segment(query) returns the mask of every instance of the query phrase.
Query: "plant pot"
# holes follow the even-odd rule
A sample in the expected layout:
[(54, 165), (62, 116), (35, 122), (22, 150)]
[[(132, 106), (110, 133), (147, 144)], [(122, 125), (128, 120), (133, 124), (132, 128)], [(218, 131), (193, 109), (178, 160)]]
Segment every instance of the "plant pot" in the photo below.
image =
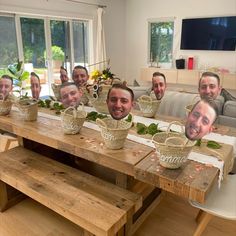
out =
[(38, 101), (35, 99), (23, 99), (18, 101), (17, 106), (19, 109), (24, 120), (27, 121), (33, 121), (37, 120), (38, 112)]
[(0, 115), (3, 116), (8, 115), (10, 113), (12, 106), (12, 101), (9, 99), (5, 100), (0, 100)]
[(159, 100), (153, 99), (149, 96), (144, 95), (137, 99), (139, 107), (142, 112), (144, 117), (154, 117), (157, 112), (158, 109), (161, 101)]
[[(194, 141), (188, 140), (184, 134), (184, 130), (182, 124), (176, 121), (170, 123), (166, 132), (157, 133), (153, 136), (152, 140), (156, 148), (156, 151), (159, 157), (160, 165), (166, 168), (171, 169), (176, 169), (180, 167), (187, 159), (188, 155), (191, 151), (196, 142), (197, 141)], [(171, 126), (175, 123), (176, 123), (181, 126), (182, 129), (182, 133), (172, 132), (170, 130)]]
[(101, 128), (101, 135), (104, 141), (105, 145), (108, 149), (114, 149), (114, 150), (123, 148), (128, 132), (132, 125), (132, 122), (130, 122), (123, 120), (115, 120), (109, 117), (110, 118), (99, 119), (99, 117), (96, 121), (97, 125)]

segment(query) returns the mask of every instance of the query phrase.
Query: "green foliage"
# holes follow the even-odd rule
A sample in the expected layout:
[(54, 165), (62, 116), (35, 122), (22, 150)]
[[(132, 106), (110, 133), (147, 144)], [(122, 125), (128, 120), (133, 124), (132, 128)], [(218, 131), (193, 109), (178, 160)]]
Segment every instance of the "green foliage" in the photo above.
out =
[(103, 70), (102, 73), (102, 77), (106, 79), (110, 78), (110, 79), (114, 78), (114, 74), (112, 72), (111, 74), (110, 68), (107, 68)]
[(65, 109), (63, 105), (64, 104), (59, 103), (61, 102), (56, 102), (52, 99), (53, 100), (49, 99), (44, 99), (46, 100), (40, 100), (38, 101), (38, 105), (39, 107), (50, 108), (51, 110), (55, 110), (56, 115), (57, 114), (61, 114), (61, 112), (64, 108)]
[(196, 146), (201, 146), (201, 141), (202, 143), (201, 139), (198, 139), (195, 145)]
[[(62, 49), (61, 48), (61, 47), (54, 45), (54, 47), (53, 45), (51, 49), (52, 51), (52, 60), (64, 61), (65, 55)], [(44, 51), (44, 57), (46, 60), (46, 51)]]
[(150, 45), (150, 51), (152, 58), (150, 58), (151, 60), (156, 61), (157, 57), (159, 62), (171, 62), (172, 56), (173, 33), (174, 27), (174, 23), (172, 22), (152, 22), (154, 23), (150, 23), (150, 30), (151, 28), (150, 36), (151, 40)]
[(32, 62), (33, 54), (33, 49), (27, 46), (25, 46), (24, 49), (24, 59), (25, 63), (31, 63)]
[(96, 121), (97, 117), (98, 118), (102, 119), (107, 117), (108, 116), (100, 113), (98, 113), (94, 111), (93, 111), (88, 113), (86, 118), (88, 119), (86, 120), (95, 121)]
[[(223, 146), (222, 145), (215, 141), (211, 140), (207, 141), (206, 147), (207, 146), (209, 148), (215, 149), (219, 149)], [(202, 140), (200, 139), (198, 139), (195, 145), (195, 146), (199, 146), (200, 147), (202, 143)]]
[(130, 122), (132, 122), (132, 115), (130, 113), (127, 118), (126, 117), (125, 121)]
[(158, 124), (152, 123), (148, 126), (144, 125), (146, 124), (140, 123), (138, 122), (136, 126), (137, 129), (137, 133), (143, 135), (148, 134), (153, 135), (159, 132), (163, 132), (158, 128)]
[(137, 129), (137, 133), (140, 134), (146, 134), (147, 132), (147, 128), (145, 124), (141, 123), (138, 122), (136, 126)]
[(18, 60), (18, 62), (13, 64), (8, 65), (8, 69), (7, 67), (10, 76), (14, 79), (15, 84), (18, 88), (19, 89), (13, 91), (20, 93), (19, 94), (21, 98), (23, 95), (22, 91), (26, 89), (23, 86), (23, 81), (27, 80), (29, 77), (29, 72), (23, 70), (23, 62)]
[(218, 143), (218, 142), (210, 140), (210, 141), (207, 142), (207, 147), (214, 149), (219, 149), (223, 146)]

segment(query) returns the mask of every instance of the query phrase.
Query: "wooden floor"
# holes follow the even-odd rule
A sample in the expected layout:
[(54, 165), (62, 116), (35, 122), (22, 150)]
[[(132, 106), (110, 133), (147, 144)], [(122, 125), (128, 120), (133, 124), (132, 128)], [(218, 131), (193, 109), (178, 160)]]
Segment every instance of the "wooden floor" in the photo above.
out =
[[(50, 210), (28, 198), (3, 213), (0, 213), (0, 236), (77, 236), (82, 235), (80, 228), (66, 220)], [(190, 206), (187, 201), (169, 194), (167, 195), (157, 208), (152, 213), (135, 234), (135, 236), (154, 236), (158, 235), (163, 236), (175, 236), (179, 235), (184, 236), (189, 236), (193, 233), (195, 226), (194, 218), (197, 214), (197, 210)], [(215, 217), (210, 223), (202, 236), (232, 236), (236, 235), (236, 221), (228, 221)]]

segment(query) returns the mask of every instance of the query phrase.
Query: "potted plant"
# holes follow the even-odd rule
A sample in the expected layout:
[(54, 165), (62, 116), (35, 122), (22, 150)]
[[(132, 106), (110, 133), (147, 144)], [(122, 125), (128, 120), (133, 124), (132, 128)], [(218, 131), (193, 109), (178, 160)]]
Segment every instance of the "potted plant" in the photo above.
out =
[(29, 88), (25, 86), (25, 82), (29, 77), (29, 72), (23, 70), (23, 63), (22, 61), (18, 61), (17, 63), (12, 64), (8, 66), (8, 70), (10, 73), (14, 81), (14, 86), (15, 84), (16, 88), (13, 92), (19, 93), (19, 98), (18, 96), (15, 100), (16, 105), (22, 113), (24, 120), (28, 121), (32, 121), (37, 119), (38, 105), (38, 101), (35, 99), (30, 98), (27, 93), (24, 93), (24, 91)]

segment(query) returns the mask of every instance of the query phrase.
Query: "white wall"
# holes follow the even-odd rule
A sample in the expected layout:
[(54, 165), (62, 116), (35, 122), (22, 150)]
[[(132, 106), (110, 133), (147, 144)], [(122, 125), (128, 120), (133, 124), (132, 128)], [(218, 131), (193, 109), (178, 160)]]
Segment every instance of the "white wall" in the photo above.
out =
[[(193, 17), (217, 16), (230, 15), (236, 15), (236, 0), (168, 0), (89, 0), (91, 1), (81, 0), (82, 1), (92, 3), (99, 3), (107, 6), (104, 17), (107, 52), (107, 57), (111, 59), (111, 70), (119, 77), (128, 80), (131, 84), (133, 80), (139, 78), (140, 68), (148, 66), (147, 62), (148, 48), (148, 25), (147, 20), (151, 18), (170, 17), (175, 17), (174, 59), (181, 55), (188, 56), (192, 55), (198, 58), (198, 65), (218, 66), (226, 68), (232, 71), (236, 71), (236, 52), (195, 51), (179, 51), (181, 28), (181, 22), (182, 18)], [(29, 1), (21, 0), (0, 0), (0, 11), (8, 11), (22, 13), (29, 13), (43, 15), (48, 15), (89, 19), (93, 20), (94, 24), (93, 40), (95, 43), (96, 32), (96, 7), (83, 5), (83, 4), (70, 3), (64, 0), (33, 0)], [(95, 44), (94, 48), (93, 52), (95, 52)]]
[(233, 72), (236, 72), (236, 52), (222, 51), (219, 52), (215, 51), (192, 51), (180, 50), (181, 22), (182, 24), (182, 18), (215, 16), (236, 15), (236, 0), (176, 0), (178, 1), (170, 0), (127, 0), (126, 9), (126, 44), (126, 78), (130, 81), (132, 81), (139, 78), (140, 68), (148, 66), (147, 62), (148, 48), (148, 19), (152, 18), (169, 17), (175, 17), (175, 29), (173, 57), (174, 60), (181, 55), (186, 56), (194, 56), (198, 61), (198, 66), (203, 67), (206, 65), (210, 67), (222, 67), (228, 69)]

